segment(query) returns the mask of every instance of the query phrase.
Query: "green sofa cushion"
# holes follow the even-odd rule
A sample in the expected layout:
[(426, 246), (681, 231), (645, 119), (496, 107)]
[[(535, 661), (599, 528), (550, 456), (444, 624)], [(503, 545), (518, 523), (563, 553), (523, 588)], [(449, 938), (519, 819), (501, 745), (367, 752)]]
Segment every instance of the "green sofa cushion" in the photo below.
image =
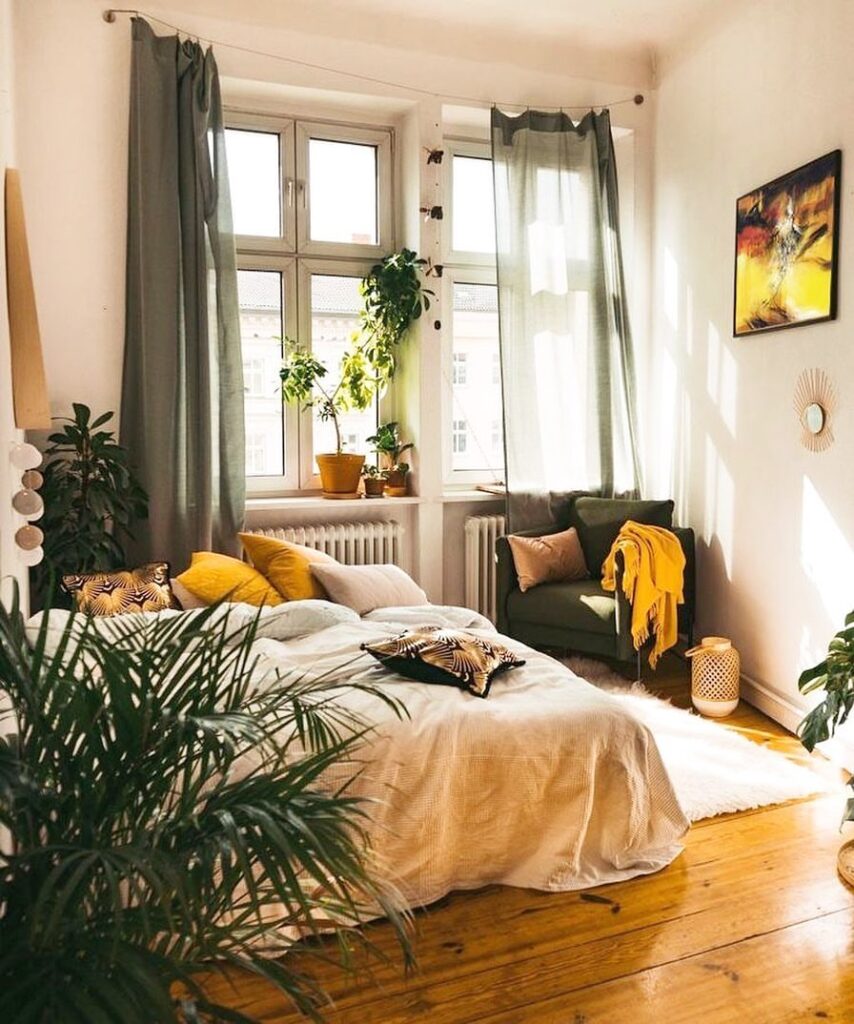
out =
[(621, 528), (628, 519), (641, 523), (671, 529), (674, 506), (673, 500), (658, 501), (611, 499), (585, 496), (576, 498), (571, 507), (570, 524), (577, 529), (588, 568), (592, 576), (601, 578), (601, 568)]
[(575, 582), (543, 584), (523, 593), (515, 588), (507, 597), (507, 610), (510, 620), (585, 632), (616, 636), (616, 602), (614, 596), (602, 590), (598, 580), (587, 579)]

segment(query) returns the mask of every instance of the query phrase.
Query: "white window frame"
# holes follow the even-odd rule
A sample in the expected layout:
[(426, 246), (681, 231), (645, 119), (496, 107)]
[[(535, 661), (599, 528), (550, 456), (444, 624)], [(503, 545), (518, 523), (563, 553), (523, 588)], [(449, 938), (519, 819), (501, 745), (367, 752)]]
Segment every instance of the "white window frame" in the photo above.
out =
[(279, 236), (235, 235), (237, 249), (255, 252), (275, 252), (290, 254), (296, 251), (296, 167), (294, 137), (294, 122), (292, 118), (261, 115), (237, 111), (226, 111), (225, 122), (226, 129), (254, 131), (279, 135), (281, 220)]
[[(391, 127), (356, 125), (346, 121), (305, 119), (294, 116), (261, 114), (234, 106), (225, 109), (225, 128), (275, 133), (279, 134), (281, 191), (281, 237), (235, 235), (238, 270), (268, 270), (282, 273), (284, 321), (284, 336), (311, 346), (310, 277), (316, 273), (363, 277), (374, 263), (395, 250), (394, 197), (394, 133)], [(341, 242), (310, 241), (310, 197), (308, 193), (308, 145), (311, 137), (375, 146), (377, 153), (377, 219), (378, 245)], [(296, 497), (321, 488), (319, 475), (313, 473), (313, 430), (311, 413), (291, 403), (284, 405), (285, 453), (285, 476), (245, 477), (248, 497)]]
[[(369, 271), (372, 264), (369, 260), (305, 258), (298, 263), (298, 335), (309, 348), (312, 338), (311, 279), (313, 275), (345, 276), (360, 279)], [(315, 490), (321, 487), (320, 475), (313, 472), (314, 459), (313, 414), (311, 409), (302, 409), (299, 414), (300, 464), (301, 469), (299, 487), (303, 490)], [(379, 422), (379, 400), (377, 406), (377, 426)]]
[[(446, 486), (452, 487), (468, 484), (495, 484), (503, 482), (504, 465), (496, 466), (492, 472), (487, 468), (468, 470), (453, 469), (453, 374), (454, 324), (453, 288), (455, 284), (489, 285), (496, 286), (496, 273), (494, 269), (481, 267), (445, 267), (442, 279), (442, 304), (446, 312), (442, 334), (442, 369), (443, 479)], [(469, 439), (473, 444), (473, 438), (469, 430)]]
[[(375, 260), (392, 251), (394, 234), (393, 213), (392, 131), (314, 121), (296, 121), (296, 159), (298, 215), (297, 220), (297, 247), (300, 255), (327, 255), (341, 259), (345, 250), (348, 257), (365, 257)], [(376, 150), (377, 188), (377, 245), (312, 240), (310, 228), (311, 203), (310, 188), (309, 145), (311, 139), (316, 139), (373, 146)]]
[(453, 138), (445, 138), (444, 143), (445, 154), (443, 165), (444, 214), (442, 224), (442, 247), (444, 263), (459, 266), (495, 266), (495, 253), (482, 253), (453, 249), (453, 225), (454, 221), (453, 198), (453, 164), (455, 156), (483, 159), (492, 162), (492, 149), (489, 141)]
[[(285, 490), (297, 490), (299, 486), (299, 411), (293, 403), (283, 404), (285, 475), (261, 476), (246, 476), (247, 493), (254, 496), (273, 495)], [(237, 270), (277, 272), (281, 275), (282, 288), (283, 330), (285, 338), (295, 338), (297, 334), (297, 272), (295, 257), (282, 258), (255, 254), (238, 254)]]

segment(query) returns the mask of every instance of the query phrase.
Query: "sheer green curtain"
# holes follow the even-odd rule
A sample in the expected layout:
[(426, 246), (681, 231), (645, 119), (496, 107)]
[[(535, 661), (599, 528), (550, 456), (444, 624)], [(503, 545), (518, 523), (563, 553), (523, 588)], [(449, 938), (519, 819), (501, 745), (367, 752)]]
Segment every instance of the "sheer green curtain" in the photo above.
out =
[(636, 439), (633, 356), (620, 246), (617, 174), (608, 112), (588, 113), (577, 125), (566, 114), (529, 111), (514, 117), (492, 109), (492, 131), (500, 333), (508, 509), (512, 529), (548, 523), (553, 495), (577, 490), (592, 491), (607, 496), (635, 493), (641, 484)]
[(192, 550), (236, 551), (245, 503), (243, 384), (234, 243), (218, 70), (212, 52), (176, 36), (158, 37), (142, 18), (133, 18), (129, 154), (126, 323), (120, 434), (150, 496), (150, 519), (137, 525), (136, 560), (167, 558), (178, 573), (188, 564)]

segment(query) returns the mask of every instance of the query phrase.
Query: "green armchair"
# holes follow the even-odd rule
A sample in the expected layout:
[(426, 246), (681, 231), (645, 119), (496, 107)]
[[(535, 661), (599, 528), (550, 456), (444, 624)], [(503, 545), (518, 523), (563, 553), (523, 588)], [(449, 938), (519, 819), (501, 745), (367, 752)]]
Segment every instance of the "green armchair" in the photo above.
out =
[(695, 548), (693, 530), (672, 526), (673, 501), (634, 501), (573, 495), (558, 516), (559, 521), (543, 528), (518, 531), (520, 536), (542, 536), (574, 526), (577, 530), (591, 577), (581, 581), (542, 584), (523, 593), (519, 588), (511, 549), (506, 537), (499, 538), (496, 546), (497, 568), (497, 628), (503, 633), (535, 647), (552, 647), (629, 662), (636, 657), (630, 632), (631, 608), (621, 588), (622, 565), (619, 557), (617, 563), (617, 586), (615, 594), (601, 588), (601, 566), (623, 524), (629, 519), (671, 529), (679, 540), (686, 557), (684, 588), (685, 603), (679, 609), (679, 630), (692, 644), (695, 609)]

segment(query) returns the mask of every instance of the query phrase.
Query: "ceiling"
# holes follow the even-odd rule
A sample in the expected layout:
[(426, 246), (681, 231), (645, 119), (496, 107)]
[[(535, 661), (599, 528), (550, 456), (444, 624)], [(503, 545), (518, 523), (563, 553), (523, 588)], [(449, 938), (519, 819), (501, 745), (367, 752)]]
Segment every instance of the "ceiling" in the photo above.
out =
[[(490, 48), (515, 43), (528, 55), (539, 39), (551, 57), (556, 47), (565, 46), (567, 64), (583, 49), (646, 63), (651, 69), (654, 55), (668, 52), (688, 36), (725, 17), (728, 12), (750, 0), (527, 0), (300, 0), (175, 0), (168, 6), (191, 13), (300, 32), (389, 45), (437, 53), (458, 51), (465, 40), (478, 46), (482, 60), (491, 60)], [(151, 0), (158, 7), (163, 0)]]

